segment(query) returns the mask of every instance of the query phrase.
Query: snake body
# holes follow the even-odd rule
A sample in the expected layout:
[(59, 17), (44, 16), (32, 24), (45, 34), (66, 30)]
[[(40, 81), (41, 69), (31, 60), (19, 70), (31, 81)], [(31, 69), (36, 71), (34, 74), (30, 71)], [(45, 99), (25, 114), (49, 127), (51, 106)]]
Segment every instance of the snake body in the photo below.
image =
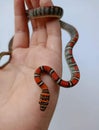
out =
[[(66, 60), (71, 72), (71, 79), (68, 81), (66, 81), (60, 78), (53, 68), (50, 67), (46, 65), (43, 65), (39, 67), (35, 70), (34, 77), (35, 81), (42, 90), (40, 97), (39, 103), (40, 105), (40, 109), (41, 111), (45, 111), (47, 107), (47, 106), (49, 103), (50, 97), (50, 93), (48, 88), (46, 84), (42, 81), (41, 77), (42, 73), (46, 73), (46, 74), (50, 75), (50, 76), (55, 82), (57, 84), (60, 86), (67, 88), (69, 88), (75, 86), (78, 82), (80, 78), (80, 72), (77, 64), (76, 63), (76, 62), (73, 56), (73, 48), (77, 41), (79, 36), (77, 31), (76, 28), (71, 25), (60, 20), (59, 22), (60, 22), (61, 27), (69, 33), (71, 37), (70, 41), (68, 42), (65, 48), (65, 56)], [(31, 19), (35, 19), (45, 17), (54, 17), (60, 19), (62, 17), (63, 13), (63, 9), (60, 7), (54, 6), (51, 6), (47, 7), (40, 7), (35, 9), (27, 10), (26, 13), (28, 18)]]

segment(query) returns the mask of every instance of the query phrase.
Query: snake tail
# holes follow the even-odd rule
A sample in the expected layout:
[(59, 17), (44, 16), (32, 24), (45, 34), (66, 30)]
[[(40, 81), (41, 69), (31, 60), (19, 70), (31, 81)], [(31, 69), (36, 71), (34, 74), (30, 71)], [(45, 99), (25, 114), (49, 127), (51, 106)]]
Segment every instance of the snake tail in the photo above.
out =
[(40, 95), (40, 101), (39, 99), (40, 109), (41, 111), (45, 111), (45, 108), (46, 110), (48, 103), (49, 105), (50, 94), (47, 86), (41, 79), (41, 74), (47, 72), (43, 70), (46, 70), (44, 68), (46, 67), (44, 66), (45, 67), (42, 66), (40, 67), (36, 70), (36, 71), (34, 75), (35, 79), (35, 80), (38, 85), (42, 90), (41, 94)]

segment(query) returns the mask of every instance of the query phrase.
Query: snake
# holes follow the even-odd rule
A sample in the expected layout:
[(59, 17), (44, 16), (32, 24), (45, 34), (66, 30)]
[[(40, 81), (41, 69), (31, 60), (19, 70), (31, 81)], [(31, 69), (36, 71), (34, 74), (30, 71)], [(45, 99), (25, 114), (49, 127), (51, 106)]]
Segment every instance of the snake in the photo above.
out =
[[(50, 99), (50, 93), (48, 87), (42, 80), (41, 76), (44, 72), (44, 74), (48, 74), (53, 80), (56, 84), (62, 87), (66, 88), (70, 88), (76, 85), (79, 81), (80, 77), (80, 73), (79, 68), (74, 58), (73, 53), (73, 48), (77, 42), (79, 37), (79, 35), (77, 29), (73, 26), (72, 25), (65, 22), (61, 20), (60, 20), (63, 15), (63, 9), (61, 7), (57, 6), (50, 6), (46, 7), (40, 7), (33, 9), (26, 10), (26, 14), (29, 20), (41, 18), (51, 17), (59, 19), (59, 21), (61, 28), (68, 32), (70, 35), (70, 39), (68, 43), (66, 45), (64, 53), (65, 54), (65, 58), (71, 73), (71, 77), (69, 81), (63, 80), (57, 73), (53, 68), (47, 65), (43, 65), (39, 66), (36, 69), (34, 73), (34, 79), (37, 84), (41, 89), (42, 90), (40, 96), (39, 102), (41, 111), (45, 111), (49, 103)], [(12, 40), (11, 38), (9, 45), (9, 52), (3, 52), (0, 54), (0, 58), (5, 55), (10, 55), (11, 57), (12, 50), (11, 48), (12, 44)], [(1, 67), (1, 68), (5, 67), (6, 64), (10, 62), (11, 58), (10, 58), (8, 62), (2, 66)]]

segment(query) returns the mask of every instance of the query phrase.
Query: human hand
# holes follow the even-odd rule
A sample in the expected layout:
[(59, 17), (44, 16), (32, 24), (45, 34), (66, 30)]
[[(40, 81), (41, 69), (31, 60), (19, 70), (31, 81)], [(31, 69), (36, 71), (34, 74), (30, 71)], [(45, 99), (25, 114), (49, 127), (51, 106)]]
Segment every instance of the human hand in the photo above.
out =
[[(25, 10), (24, 0), (14, 0), (15, 20), (15, 33), (13, 42), (13, 46), (12, 57), (10, 63), (2, 69), (0, 71), (0, 84), (1, 82), (0, 89), (0, 130), (47, 130), (55, 108), (57, 101), (59, 92), (59, 88), (53, 81), (49, 76), (42, 76), (42, 79), (48, 86), (51, 96), (49, 104), (47, 108), (44, 112), (40, 111), (39, 101), (39, 97), (41, 92), (41, 87), (40, 89), (34, 80), (34, 72), (39, 66), (46, 65), (50, 66), (55, 69), (57, 73), (61, 76), (62, 67), (61, 48), (61, 38), (60, 25), (57, 19), (46, 18), (33, 20), (32, 19), (31, 24), (33, 29), (33, 33), (31, 37), (32, 38), (29, 38), (30, 34), (29, 33), (28, 20), (26, 16)], [(52, 4), (51, 0), (26, 0), (29, 9), (32, 8), (36, 8), (40, 6), (48, 6), (52, 5)]]

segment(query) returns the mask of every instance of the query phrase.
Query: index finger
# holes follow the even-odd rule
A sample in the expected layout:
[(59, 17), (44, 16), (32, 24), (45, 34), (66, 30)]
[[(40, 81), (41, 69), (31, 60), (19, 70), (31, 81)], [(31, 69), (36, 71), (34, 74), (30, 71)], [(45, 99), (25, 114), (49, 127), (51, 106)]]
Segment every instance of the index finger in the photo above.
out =
[(15, 33), (13, 45), (13, 49), (20, 47), (28, 47), (29, 41), (29, 36), (28, 23), (26, 15), (25, 7), (24, 0), (14, 0), (14, 8), (15, 22)]

